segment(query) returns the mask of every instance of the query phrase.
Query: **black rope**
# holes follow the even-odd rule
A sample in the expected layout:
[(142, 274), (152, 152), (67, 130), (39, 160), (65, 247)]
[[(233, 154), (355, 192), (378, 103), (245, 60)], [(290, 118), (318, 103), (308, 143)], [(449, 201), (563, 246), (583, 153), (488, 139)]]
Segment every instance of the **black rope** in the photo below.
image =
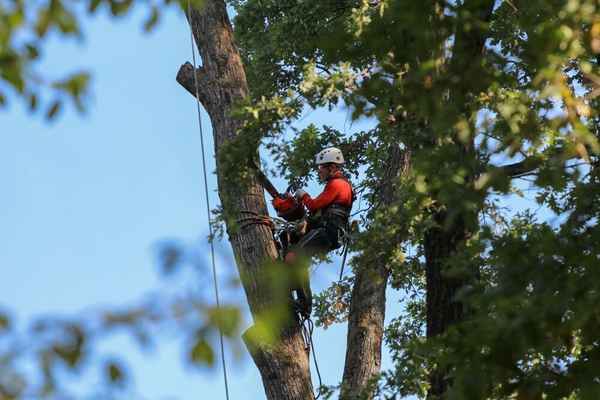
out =
[(347, 257), (348, 251), (348, 240), (347, 239), (345, 245), (344, 243), (343, 257), (340, 272), (339, 278), (339, 282), (343, 281), (342, 280), (344, 269)]
[(313, 361), (318, 378), (319, 383), (319, 387), (317, 395), (313, 394), (314, 400), (318, 400), (322, 394), (321, 389), (323, 386), (322, 379), (319, 367), (317, 360), (313, 342), (312, 338), (314, 329), (314, 324), (310, 316), (301, 316), (300, 324), (303, 338), (305, 345), (305, 349), (309, 354), (309, 358), (312, 351)]

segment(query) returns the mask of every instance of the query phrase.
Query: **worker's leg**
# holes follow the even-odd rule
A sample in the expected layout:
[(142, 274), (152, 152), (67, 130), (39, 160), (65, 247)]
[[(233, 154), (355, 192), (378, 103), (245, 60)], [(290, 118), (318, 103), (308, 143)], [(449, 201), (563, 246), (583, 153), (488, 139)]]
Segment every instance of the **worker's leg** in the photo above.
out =
[(297, 282), (293, 289), (297, 293), (299, 311), (306, 317), (310, 316), (312, 308), (312, 293), (310, 287), (309, 271), (310, 259), (311, 256), (321, 252), (325, 253), (330, 249), (331, 243), (326, 231), (322, 228), (317, 228), (308, 232), (301, 238), (299, 242), (289, 250), (285, 257), (285, 263), (300, 269), (295, 271), (297, 274)]

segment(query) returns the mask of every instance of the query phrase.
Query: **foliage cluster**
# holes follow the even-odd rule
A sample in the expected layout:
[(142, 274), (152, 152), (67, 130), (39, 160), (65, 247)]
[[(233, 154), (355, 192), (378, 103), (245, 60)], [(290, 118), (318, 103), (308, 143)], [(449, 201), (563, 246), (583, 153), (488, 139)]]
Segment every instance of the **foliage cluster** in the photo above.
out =
[[(284, 177), (309, 176), (311, 156), (320, 145), (346, 143), (351, 166), (362, 165), (361, 174), (356, 176), (368, 209), (361, 214), (362, 232), (354, 246), (353, 268), (368, 268), (374, 261), (386, 263), (392, 271), (392, 285), (413, 298), (385, 332), (397, 365), (382, 375), (381, 396), (427, 395), (429, 374), (435, 369), (447, 371), (450, 398), (593, 398), (599, 391), (596, 360), (598, 319), (592, 303), (596, 300), (594, 263), (597, 259), (597, 190), (599, 100), (594, 95), (600, 64), (598, 4), (593, 1), (472, 1), (423, 3), (414, 1), (234, 1), (236, 33), (247, 63), (253, 96), (282, 96), (291, 90), (307, 107), (344, 105), (352, 110), (354, 118), (371, 117), (377, 122), (372, 131), (331, 135), (331, 128), (311, 126), (273, 146)], [(444, 261), (444, 276), (461, 280), (476, 276), (455, 295), (468, 311), (464, 319), (437, 337), (425, 336), (425, 298), (427, 289), (425, 281), (427, 245), (431, 232), (461, 230), (466, 233), (453, 256)], [(390, 182), (386, 172), (394, 145), (410, 154), (410, 171)], [(526, 184), (534, 196), (527, 199), (531, 209), (520, 213), (505, 207)], [(397, 190), (394, 203), (382, 206), (382, 186), (391, 185)], [(333, 286), (322, 299), (322, 305), (338, 304), (338, 290)], [(337, 317), (324, 314), (325, 322)]]

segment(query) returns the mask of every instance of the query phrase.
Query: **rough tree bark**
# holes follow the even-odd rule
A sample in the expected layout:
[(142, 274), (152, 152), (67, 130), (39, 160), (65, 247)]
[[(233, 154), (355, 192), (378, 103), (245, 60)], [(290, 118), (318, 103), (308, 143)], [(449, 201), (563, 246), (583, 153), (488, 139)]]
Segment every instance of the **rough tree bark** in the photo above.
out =
[[(178, 70), (177, 81), (195, 97), (194, 73), (198, 83), (198, 99), (207, 111), (212, 121), (215, 152), (217, 159), (224, 144), (238, 134), (241, 122), (231, 117), (230, 113), (235, 104), (249, 95), (244, 67), (233, 39), (232, 27), (223, 0), (207, 0), (201, 10), (193, 10), (188, 17), (203, 63), (195, 72), (192, 64), (186, 63)], [(293, 322), (276, 331), (277, 342), (273, 343), (246, 340), (250, 335), (245, 336), (246, 344), (255, 363), (260, 371), (267, 398), (271, 400), (307, 400), (313, 398), (313, 389), (310, 376), (309, 362), (299, 327)], [(255, 224), (241, 230), (226, 226), (251, 312), (256, 323), (261, 314), (273, 309), (277, 306), (270, 294), (269, 283), (264, 277), (265, 261), (277, 259), (277, 253), (270, 229), (263, 225)], [(224, 178), (217, 168), (219, 197), (234, 200), (227, 203), (231, 209), (225, 211), (232, 215), (240, 215), (240, 211), (250, 211), (262, 215), (267, 215), (263, 188), (254, 176), (248, 188), (240, 188), (225, 184)]]
[[(354, 285), (352, 291), (348, 323), (347, 346), (341, 398), (345, 400), (362, 399), (371, 399), (373, 395), (372, 381), (381, 371), (381, 353), (384, 328), (387, 283), (391, 272), (387, 264), (383, 263), (375, 263), (356, 270)], [(408, 173), (410, 166), (410, 152), (401, 149), (398, 144), (394, 144), (391, 149), (388, 165), (382, 184), (381, 199), (381, 207), (386, 207), (397, 201), (396, 191), (399, 176)], [(392, 246), (398, 246), (406, 239), (403, 234), (399, 234)]]
[[(445, 213), (439, 212), (434, 215), (434, 220), (438, 225), (425, 233), (424, 244), (426, 264), (426, 283), (427, 289), (426, 293), (427, 337), (434, 337), (443, 333), (452, 325), (462, 320), (464, 316), (464, 308), (462, 303), (456, 300), (456, 295), (466, 282), (465, 277), (457, 278), (446, 275), (447, 261), (456, 254), (457, 249), (468, 237), (469, 233), (462, 222), (457, 222), (449, 227), (445, 227), (446, 217)], [(428, 394), (428, 398), (438, 399), (447, 391), (448, 380), (444, 369), (433, 370), (430, 377), (430, 388)]]

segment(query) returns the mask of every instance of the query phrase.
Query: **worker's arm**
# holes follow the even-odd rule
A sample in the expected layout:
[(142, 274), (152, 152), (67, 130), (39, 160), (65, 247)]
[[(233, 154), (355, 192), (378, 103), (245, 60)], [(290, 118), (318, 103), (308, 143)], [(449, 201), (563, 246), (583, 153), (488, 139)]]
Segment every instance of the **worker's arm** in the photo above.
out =
[(313, 200), (308, 193), (304, 194), (301, 199), (302, 203), (307, 207), (310, 212), (314, 212), (318, 210), (326, 207), (333, 203), (336, 199), (339, 192), (344, 182), (338, 179), (336, 179), (328, 182), (323, 192)]

